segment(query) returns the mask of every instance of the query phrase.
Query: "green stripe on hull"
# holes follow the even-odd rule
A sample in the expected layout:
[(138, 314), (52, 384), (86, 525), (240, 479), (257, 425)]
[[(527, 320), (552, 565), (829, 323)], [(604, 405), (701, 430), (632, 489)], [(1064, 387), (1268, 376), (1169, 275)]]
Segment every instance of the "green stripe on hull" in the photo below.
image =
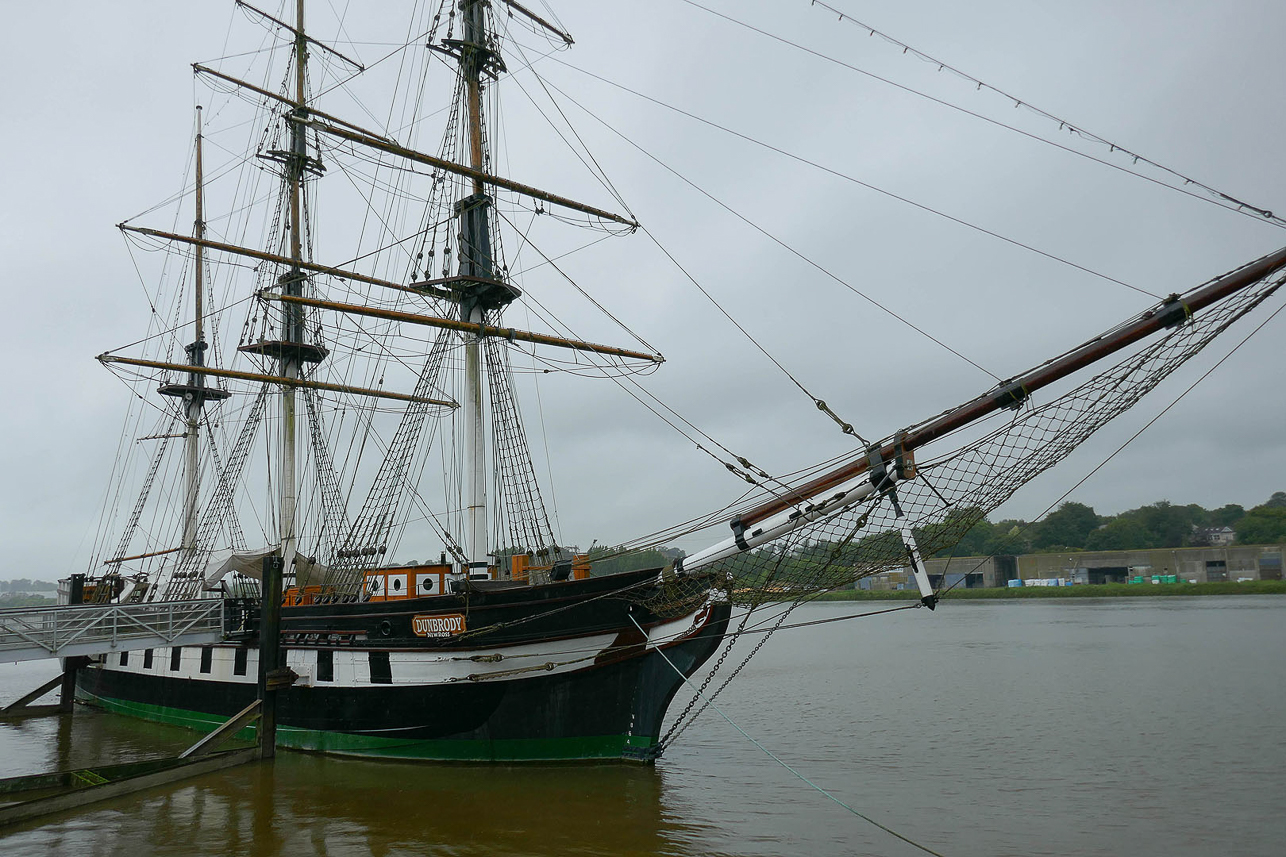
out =
[[(227, 718), (189, 710), (148, 704), (100, 696), (87, 691), (79, 686), (76, 692), (77, 697), (107, 711), (156, 722), (184, 727), (204, 732), (212, 731), (225, 722)], [(256, 733), (253, 725), (239, 731), (234, 737), (254, 742)]]
[[(656, 743), (648, 736), (609, 735), (543, 739), (415, 740), (381, 738), (375, 736), (295, 728), (278, 724), (277, 747), (369, 758), (444, 761), (525, 762), (625, 759), (633, 761)], [(80, 689), (77, 695), (110, 712), (209, 732), (223, 724), (224, 718), (199, 712), (103, 697)], [(236, 738), (255, 741), (256, 727), (250, 726), (237, 733)]]

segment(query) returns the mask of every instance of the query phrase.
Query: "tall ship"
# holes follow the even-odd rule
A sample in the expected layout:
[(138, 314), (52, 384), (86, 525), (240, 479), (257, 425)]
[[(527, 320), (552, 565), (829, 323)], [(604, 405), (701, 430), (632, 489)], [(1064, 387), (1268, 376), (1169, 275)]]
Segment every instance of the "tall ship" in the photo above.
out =
[[(927, 575), (922, 558), (947, 549), (1028, 481), (1051, 467), (1277, 290), (1286, 258), (1281, 250), (1155, 304), (1081, 345), (928, 419), (871, 442), (815, 398), (855, 445), (850, 453), (777, 477), (714, 442), (707, 451), (751, 487), (727, 508), (606, 552), (562, 545), (531, 446), (532, 405), (521, 406), (515, 378), (559, 372), (622, 383), (662, 368), (663, 356), (604, 310), (599, 318), (632, 338), (621, 345), (578, 336), (525, 283), (532, 271), (554, 272), (577, 289), (535, 227), (590, 231), (592, 240), (640, 228), (591, 154), (583, 160), (611, 201), (583, 201), (545, 189), (539, 177), (505, 175), (496, 140), (522, 137), (498, 122), (501, 91), (533, 58), (514, 33), (561, 50), (573, 40), (557, 23), (513, 0), (449, 0), (427, 10), (407, 31), (419, 34), (380, 63), (399, 64), (388, 103), (357, 116), (330, 107), (329, 97), (362, 87), (370, 68), (310, 34), (304, 0), (270, 12), (237, 0), (265, 35), (256, 77), (214, 65), (193, 66), (212, 101), (198, 116), (190, 182), (180, 197), (194, 219), (190, 230), (133, 220), (119, 226), (132, 243), (163, 258), (145, 336), (98, 359), (131, 384), (143, 405), (127, 434), (91, 568), (67, 587), (71, 603), (162, 603), (221, 598), (235, 607), (224, 643), (109, 654), (78, 670), (77, 697), (110, 711), (212, 730), (256, 699), (262, 602), (282, 601), (277, 744), (289, 748), (384, 758), (479, 761), (654, 759), (710, 702), (799, 602), (885, 570), (907, 569), (919, 588), (921, 607), (934, 608), (944, 583)], [(250, 130), (247, 149), (207, 170), (207, 123)], [(704, 551), (648, 563), (666, 541), (722, 521), (726, 532)], [(628, 487), (602, 486), (615, 502), (628, 501)], [(665, 720), (681, 691), (689, 702)], [(280, 574), (282, 592), (263, 582)]]

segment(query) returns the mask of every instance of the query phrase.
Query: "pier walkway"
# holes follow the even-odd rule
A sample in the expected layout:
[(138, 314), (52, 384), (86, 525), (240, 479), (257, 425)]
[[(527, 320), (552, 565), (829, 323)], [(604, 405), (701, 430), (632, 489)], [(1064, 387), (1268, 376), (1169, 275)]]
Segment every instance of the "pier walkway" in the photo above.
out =
[(34, 608), (12, 608), (0, 610), (0, 662), (9, 662), (94, 655), (140, 649), (210, 644), (224, 639), (233, 624), (241, 625), (239, 604), (223, 599), (204, 599), (194, 601), (62, 606)]

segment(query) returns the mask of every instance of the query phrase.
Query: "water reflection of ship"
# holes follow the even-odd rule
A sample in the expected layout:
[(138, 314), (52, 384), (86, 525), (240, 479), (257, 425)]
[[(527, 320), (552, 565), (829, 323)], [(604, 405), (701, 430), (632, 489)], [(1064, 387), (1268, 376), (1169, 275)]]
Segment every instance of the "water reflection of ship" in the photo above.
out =
[(137, 812), (147, 823), (127, 822), (121, 833), (141, 851), (160, 853), (169, 843), (211, 839), (220, 853), (297, 854), (458, 854), (527, 855), (688, 853), (674, 841), (684, 824), (662, 817), (663, 773), (650, 766), (523, 766), (502, 771), (466, 766), (396, 767), (383, 763), (308, 754), (279, 756), (275, 764), (206, 777), (189, 786), (151, 799)]
[[(693, 853), (684, 844), (689, 821), (664, 811), (666, 773), (652, 766), (629, 765), (480, 767), (470, 766), (405, 766), (319, 754), (279, 755), (273, 764), (244, 766), (147, 793), (108, 801), (68, 818), (46, 818), (41, 825), (6, 830), (6, 853), (151, 854), (465, 854), (524, 855)], [(4, 725), (7, 750), (17, 741), (48, 758), (28, 760), (30, 769), (72, 769), (145, 758), (184, 748), (192, 742), (190, 731), (82, 709), (74, 714)]]

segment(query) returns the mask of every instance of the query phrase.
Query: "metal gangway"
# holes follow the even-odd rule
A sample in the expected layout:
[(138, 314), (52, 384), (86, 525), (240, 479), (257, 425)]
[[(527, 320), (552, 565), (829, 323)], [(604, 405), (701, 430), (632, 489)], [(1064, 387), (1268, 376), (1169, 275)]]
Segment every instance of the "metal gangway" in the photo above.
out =
[(182, 601), (115, 604), (93, 604), (32, 608), (10, 608), (0, 610), (0, 662), (8, 662), (96, 655), (139, 649), (211, 644), (225, 639), (233, 624), (240, 625), (243, 618), (237, 602), (220, 598)]

